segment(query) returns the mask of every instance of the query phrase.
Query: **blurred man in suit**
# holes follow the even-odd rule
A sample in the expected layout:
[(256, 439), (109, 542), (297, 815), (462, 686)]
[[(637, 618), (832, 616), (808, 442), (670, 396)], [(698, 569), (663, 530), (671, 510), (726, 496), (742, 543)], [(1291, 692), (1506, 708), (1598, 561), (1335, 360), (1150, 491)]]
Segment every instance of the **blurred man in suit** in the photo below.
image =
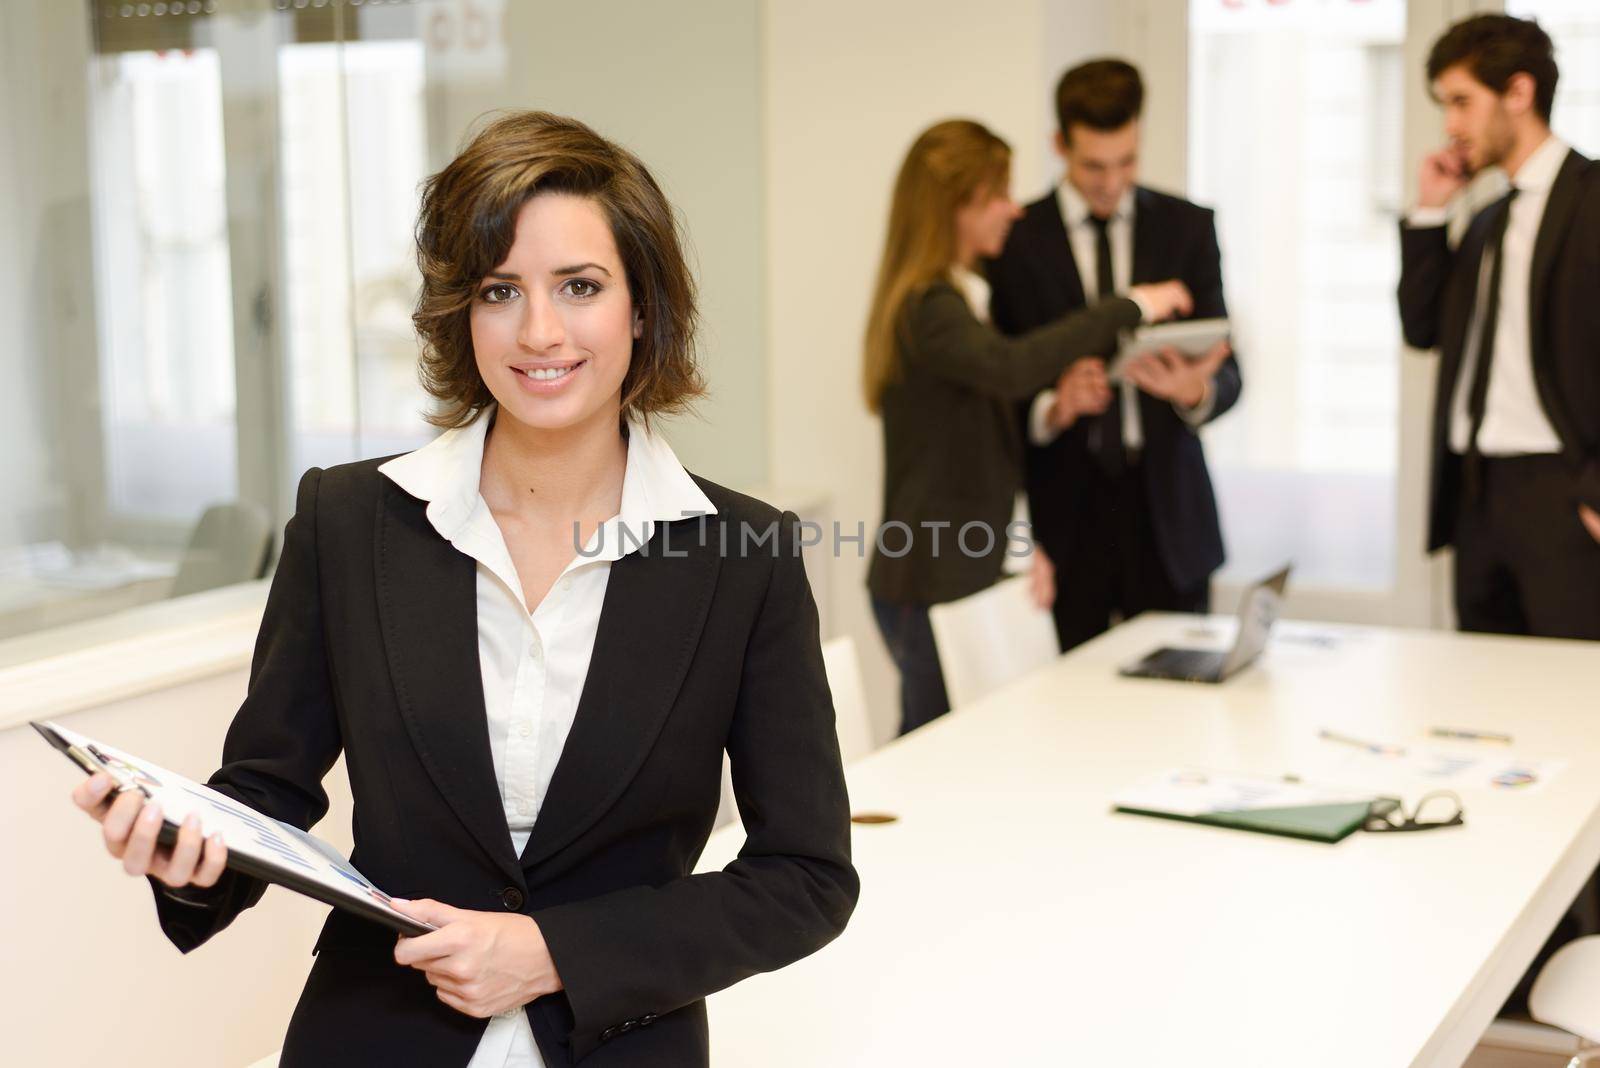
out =
[[(1210, 577), (1224, 559), (1217, 510), (1198, 429), (1236, 404), (1242, 386), (1238, 365), (1224, 343), (1194, 362), (1171, 351), (1143, 359), (1119, 382), (1108, 381), (1105, 360), (1095, 357), (1076, 360), (1052, 388), (1031, 399), (1022, 415), (1028, 434), (1027, 493), (1036, 540), (1056, 564), (1055, 622), (1063, 650), (1105, 631), (1114, 622), (1146, 610), (1207, 611)], [(1067, 167), (1061, 185), (1027, 207), (1000, 257), (990, 265), (993, 321), (1005, 333), (1019, 334), (1143, 282), (1176, 277), (1192, 292), (1196, 319), (1226, 316), (1219, 251), (1210, 209), (1137, 185), (1143, 86), (1138, 70), (1120, 59), (1101, 59), (1068, 70), (1058, 83), (1056, 150)]]
[[(1456, 611), (1461, 630), (1600, 640), (1600, 169), (1552, 134), (1549, 123), (1558, 73), (1551, 40), (1534, 21), (1484, 14), (1457, 23), (1434, 44), (1426, 69), (1434, 97), (1443, 107), (1448, 144), (1422, 160), (1417, 206), (1401, 226), (1400, 316), (1408, 344), (1441, 352), (1432, 437), (1429, 551), (1454, 545)], [(1475, 215), (1454, 249), (1447, 238), (1448, 210), (1474, 174), (1498, 166), (1511, 179), (1511, 191)]]

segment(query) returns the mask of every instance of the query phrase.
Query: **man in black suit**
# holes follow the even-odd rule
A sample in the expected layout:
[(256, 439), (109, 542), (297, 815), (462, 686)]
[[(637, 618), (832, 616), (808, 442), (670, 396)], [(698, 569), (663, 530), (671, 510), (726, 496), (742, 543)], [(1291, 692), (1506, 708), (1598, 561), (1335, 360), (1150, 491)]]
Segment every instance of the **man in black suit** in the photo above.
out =
[[(1144, 610), (1208, 611), (1210, 577), (1224, 559), (1217, 508), (1197, 429), (1235, 405), (1241, 389), (1240, 369), (1225, 344), (1192, 362), (1171, 351), (1141, 360), (1122, 382), (1110, 382), (1101, 358), (1079, 359), (1047, 390), (1034, 397), (1022, 414), (1029, 440), (1026, 481), (1035, 538), (1056, 565), (1058, 592), (1053, 612), (1062, 648), (1069, 649)], [(1219, 256), (1212, 211), (1136, 184), (1143, 88), (1138, 70), (1123, 61), (1103, 58), (1068, 70), (1058, 83), (1056, 149), (1067, 167), (1060, 187), (1028, 206), (999, 259), (990, 266), (993, 322), (1006, 333), (1024, 333), (1098, 299), (1128, 292), (1130, 285), (1175, 277), (1192, 291), (1196, 319), (1226, 316)]]
[[(1535, 22), (1488, 14), (1457, 22), (1433, 47), (1426, 70), (1451, 143), (1423, 159), (1416, 208), (1402, 225), (1399, 303), (1405, 339), (1416, 348), (1438, 348), (1441, 356), (1433, 422), (1428, 549), (1455, 545), (1455, 601), (1461, 630), (1600, 640), (1600, 169), (1552, 135), (1549, 122), (1558, 73), (1550, 39)], [(1512, 190), (1472, 218), (1457, 248), (1447, 238), (1448, 208), (1476, 171), (1498, 166), (1510, 177)]]

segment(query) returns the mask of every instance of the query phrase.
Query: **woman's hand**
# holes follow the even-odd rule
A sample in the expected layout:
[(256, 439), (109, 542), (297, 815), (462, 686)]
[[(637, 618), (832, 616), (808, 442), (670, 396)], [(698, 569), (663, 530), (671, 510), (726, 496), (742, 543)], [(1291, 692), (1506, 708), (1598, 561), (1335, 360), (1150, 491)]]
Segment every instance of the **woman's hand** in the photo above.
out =
[(422, 936), (400, 938), (393, 954), (397, 963), (423, 971), (441, 1002), (471, 1017), (488, 1018), (562, 989), (562, 983), (538, 925), (526, 915), (463, 910), (427, 898), (411, 901), (391, 899), (395, 908), (408, 916), (435, 925), (440, 929)]
[(1128, 295), (1141, 304), (1149, 322), (1159, 322), (1178, 316), (1189, 315), (1193, 309), (1192, 296), (1183, 282), (1175, 280), (1131, 286)]
[(120, 859), (127, 874), (136, 876), (151, 875), (170, 887), (196, 886), (209, 887), (215, 884), (225, 868), (227, 851), (219, 834), (202, 840), (198, 818), (191, 815), (182, 823), (176, 843), (172, 847), (159, 846), (157, 838), (163, 822), (159, 804), (147, 803), (143, 794), (136, 790), (123, 791), (108, 802), (114, 783), (109, 775), (97, 773), (77, 785), (72, 792), (73, 802), (100, 823), (107, 852)]
[(1112, 395), (1103, 360), (1097, 357), (1083, 357), (1074, 361), (1058, 379), (1056, 386), (1055, 402), (1048, 414), (1049, 425), (1057, 431), (1064, 430), (1073, 425), (1080, 416), (1103, 413), (1111, 403)]

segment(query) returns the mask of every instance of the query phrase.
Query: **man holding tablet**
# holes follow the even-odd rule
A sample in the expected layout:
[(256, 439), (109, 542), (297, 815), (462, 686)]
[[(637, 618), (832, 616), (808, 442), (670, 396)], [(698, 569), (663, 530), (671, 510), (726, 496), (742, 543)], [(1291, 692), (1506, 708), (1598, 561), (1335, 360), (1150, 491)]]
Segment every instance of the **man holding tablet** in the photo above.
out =
[[(1056, 565), (1055, 621), (1062, 648), (1069, 649), (1144, 610), (1207, 611), (1210, 577), (1224, 559), (1216, 505), (1197, 429), (1234, 406), (1241, 390), (1240, 371), (1225, 340), (1195, 352), (1189, 344), (1165, 345), (1118, 365), (1115, 381), (1100, 358), (1080, 359), (1022, 412), (1028, 434), (1027, 488), (1035, 538)], [(1136, 184), (1143, 88), (1138, 70), (1123, 61), (1104, 58), (1068, 70), (1058, 85), (1056, 150), (1067, 166), (1059, 188), (1028, 206), (990, 270), (993, 321), (1004, 333), (1019, 334), (1141, 282), (1176, 277), (1194, 294), (1194, 320), (1226, 318), (1220, 259), (1211, 210)]]

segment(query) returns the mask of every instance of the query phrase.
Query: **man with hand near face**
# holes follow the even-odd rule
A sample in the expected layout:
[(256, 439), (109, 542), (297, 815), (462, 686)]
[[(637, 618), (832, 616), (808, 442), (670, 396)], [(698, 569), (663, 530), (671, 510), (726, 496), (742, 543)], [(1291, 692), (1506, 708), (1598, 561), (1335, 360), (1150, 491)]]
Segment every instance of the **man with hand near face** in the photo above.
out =
[[(1147, 610), (1208, 611), (1210, 577), (1224, 559), (1216, 503), (1197, 430), (1235, 405), (1241, 389), (1240, 370), (1225, 342), (1195, 361), (1170, 350), (1140, 359), (1121, 381), (1110, 381), (1100, 357), (1081, 358), (1027, 405), (1027, 490), (1035, 537), (1055, 565), (1058, 589), (1053, 611), (1062, 649), (1069, 649), (1106, 630), (1114, 622)], [(1140, 283), (1177, 278), (1193, 293), (1193, 318), (1226, 317), (1219, 253), (1211, 210), (1137, 185), (1143, 86), (1138, 70), (1124, 61), (1103, 58), (1068, 70), (1058, 84), (1056, 149), (1067, 168), (1059, 187), (1027, 207), (1000, 257), (990, 265), (993, 322), (1006, 334), (1020, 334)]]
[[(1453, 545), (1458, 623), (1463, 631), (1600, 639), (1600, 169), (1552, 134), (1549, 122), (1558, 73), (1550, 39), (1536, 22), (1500, 15), (1480, 15), (1456, 23), (1434, 45), (1426, 68), (1433, 95), (1443, 109), (1449, 144), (1425, 157), (1420, 168), (1417, 205), (1402, 225), (1399, 305), (1405, 340), (1414, 347), (1439, 349), (1440, 362), (1434, 412), (1428, 550)], [(1448, 210), (1476, 172), (1499, 166), (1512, 181), (1509, 193), (1475, 214), (1456, 248), (1447, 239)]]

